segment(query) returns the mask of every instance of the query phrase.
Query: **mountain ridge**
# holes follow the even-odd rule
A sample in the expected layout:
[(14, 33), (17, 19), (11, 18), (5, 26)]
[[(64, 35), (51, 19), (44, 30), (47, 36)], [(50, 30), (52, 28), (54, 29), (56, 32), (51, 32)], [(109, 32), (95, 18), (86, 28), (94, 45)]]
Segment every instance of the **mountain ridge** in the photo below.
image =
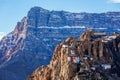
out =
[[(96, 25), (101, 24), (100, 27), (105, 27), (107, 27), (108, 23), (107, 25), (108, 21), (110, 26), (111, 25), (109, 28), (120, 25), (119, 22), (119, 20), (116, 26), (116, 24), (112, 26), (111, 22), (112, 23), (114, 23), (114, 21), (116, 18), (119, 19), (120, 12), (115, 12), (99, 13), (72, 13), (64, 11), (51, 11), (41, 8), (38, 7), (37, 6), (37, 10), (34, 10), (36, 7), (32, 8), (29, 12), (28, 15), (28, 18), (33, 19), (34, 19), (36, 14), (38, 17), (38, 23), (41, 22), (41, 23), (37, 25), (39, 26), (50, 26), (48, 27), (53, 26), (53, 27), (57, 26), (57, 27), (69, 25), (67, 26), (83, 26), (83, 25), (87, 27), (99, 27), (99, 26)], [(31, 21), (27, 21), (29, 22), (35, 26), (35, 21), (33, 24), (33, 20), (31, 23)], [(29, 15), (31, 15), (31, 13), (34, 13), (34, 15), (30, 16)], [(85, 20), (88, 20), (86, 23)], [(44, 18), (44, 20), (41, 19)], [(41, 13), (40, 15), (38, 14)], [(105, 24), (106, 22), (106, 26)], [(44, 11), (41, 11), (42, 10)], [(45, 14), (42, 14), (43, 13)], [(39, 18), (40, 17), (42, 18)], [(29, 23), (28, 24), (29, 26)]]
[[(41, 8), (37, 7), (34, 7), (29, 11), (27, 16), (23, 18), (20, 22), (18, 22), (14, 30), (6, 36), (0, 41), (0, 79), (3, 80), (26, 80), (28, 76), (29, 75), (38, 67), (40, 66), (49, 64), (54, 50), (55, 46), (63, 40), (70, 36), (73, 36), (77, 38), (85, 31), (87, 27), (99, 30), (101, 31), (105, 30), (108, 34), (116, 31), (119, 32), (118, 29), (119, 29), (120, 21), (120, 12), (116, 13), (115, 12), (111, 13), (98, 14), (94, 14), (80, 13), (73, 13), (61, 11), (51, 11)], [(7, 72), (10, 72), (9, 77), (7, 77)]]

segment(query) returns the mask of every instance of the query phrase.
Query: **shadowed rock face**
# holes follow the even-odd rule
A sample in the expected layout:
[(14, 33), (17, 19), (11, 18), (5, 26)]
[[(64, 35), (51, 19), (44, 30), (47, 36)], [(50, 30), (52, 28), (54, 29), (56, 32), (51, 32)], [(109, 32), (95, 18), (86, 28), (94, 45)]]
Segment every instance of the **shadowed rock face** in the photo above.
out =
[[(20, 22), (18, 22), (14, 30), (6, 36), (0, 41), (0, 80), (23, 80), (27, 79), (28, 75), (29, 75), (38, 67), (42, 65), (46, 65), (49, 64), (54, 50), (55, 46), (63, 40), (70, 36), (79, 37), (84, 30), (85, 32), (85, 27), (97, 28), (99, 30), (104, 30), (109, 33), (113, 32), (116, 30), (114, 29), (102, 29), (104, 28), (113, 28), (113, 27), (119, 30), (118, 27), (119, 29), (120, 22), (119, 24), (120, 18), (119, 20), (120, 13), (118, 12), (111, 12), (98, 14), (96, 13), (74, 13), (63, 11), (51, 11), (38, 7), (34, 7), (30, 9), (27, 16), (23, 18)], [(46, 68), (46, 71), (50, 72), (51, 70), (52, 69)], [(83, 41), (87, 39), (86, 38), (84, 35)], [(98, 42), (97, 44), (93, 46), (96, 46), (100, 44)], [(69, 42), (71, 39), (70, 37), (70, 40), (68, 39)], [(103, 46), (101, 43), (100, 45)], [(83, 45), (82, 48), (84, 48)], [(87, 50), (84, 51), (87, 52)]]
[[(72, 37), (67, 39), (61, 43), (57, 45), (56, 50), (55, 48), (54, 53), (51, 61), (49, 65), (40, 67), (33, 72), (33, 73), (29, 78), (28, 80), (82, 80), (87, 79), (91, 80), (96, 79), (108, 79), (113, 80), (120, 79), (120, 71), (119, 73), (120, 65), (120, 59), (119, 61), (120, 55), (120, 46), (119, 48), (120, 40), (120, 35), (118, 34), (114, 34), (107, 36), (103, 35), (98, 37), (95, 36), (99, 36), (94, 34), (97, 33), (97, 32), (90, 30), (88, 30), (82, 34), (80, 38), (77, 39), (73, 38)], [(79, 57), (79, 62), (74, 62), (74, 61), (76, 57)], [(67, 59), (70, 57), (71, 54), (71, 60)], [(74, 52), (74, 56), (73, 55), (73, 52), (70, 51), (73, 50)], [(75, 57), (73, 59), (73, 61), (72, 61), (72, 57)], [(108, 38), (111, 38), (109, 41)], [(112, 38), (115, 37), (114, 39)], [(105, 41), (106, 39), (106, 43)], [(66, 44), (66, 48), (65, 46)]]
[(120, 16), (119, 18), (120, 12), (115, 12), (99, 13), (101, 14), (95, 13), (74, 13), (63, 11), (51, 11), (38, 7), (33, 7), (28, 13), (28, 25), (30, 25), (34, 27), (39, 26), (46, 26), (53, 27), (58, 26), (56, 27), (67, 26), (65, 25), (70, 26), (83, 26), (95, 28), (100, 28), (98, 27), (105, 28), (119, 28), (120, 24), (119, 22)]

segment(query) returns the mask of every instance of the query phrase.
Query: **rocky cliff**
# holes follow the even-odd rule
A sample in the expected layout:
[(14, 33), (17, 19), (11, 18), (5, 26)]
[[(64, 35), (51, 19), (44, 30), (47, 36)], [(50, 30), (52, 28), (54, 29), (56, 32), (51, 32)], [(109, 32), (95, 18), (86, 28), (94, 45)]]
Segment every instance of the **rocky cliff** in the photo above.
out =
[(57, 45), (54, 51), (54, 52), (53, 56), (49, 65), (40, 67), (35, 70), (31, 76), (30, 75), (28, 80), (119, 80), (120, 78), (120, 58), (120, 34), (116, 33), (114, 33), (110, 35), (106, 35), (106, 33), (104, 32), (97, 32), (92, 30), (88, 30), (82, 34), (80, 38), (71, 38), (73, 37), (68, 38), (64, 41)]
[[(82, 34), (82, 32), (86, 30), (86, 26), (87, 27), (93, 28), (99, 30), (103, 30), (107, 32), (108, 34), (115, 31), (119, 31), (120, 21), (120, 12), (115, 12), (99, 13), (101, 14), (95, 13), (74, 13), (63, 11), (51, 11), (44, 9), (40, 7), (35, 7), (31, 8), (26, 17), (25, 17), (19, 22), (17, 24), (14, 30), (6, 36), (0, 41), (0, 80), (26, 80), (28, 76), (29, 75), (38, 67), (42, 65), (46, 65), (49, 64), (54, 50), (55, 46), (63, 40), (70, 36), (73, 36), (77, 38)], [(46, 70), (48, 69), (47, 67)]]
[(35, 26), (33, 27), (45, 26), (54, 27), (58, 26), (56, 27), (69, 26), (82, 26), (96, 28), (100, 28), (98, 27), (105, 28), (119, 28), (120, 24), (119, 22), (120, 16), (120, 12), (115, 12), (99, 13), (101, 14), (95, 13), (74, 13), (63, 11), (51, 11), (38, 7), (34, 7), (33, 9), (32, 7), (28, 14), (28, 25)]

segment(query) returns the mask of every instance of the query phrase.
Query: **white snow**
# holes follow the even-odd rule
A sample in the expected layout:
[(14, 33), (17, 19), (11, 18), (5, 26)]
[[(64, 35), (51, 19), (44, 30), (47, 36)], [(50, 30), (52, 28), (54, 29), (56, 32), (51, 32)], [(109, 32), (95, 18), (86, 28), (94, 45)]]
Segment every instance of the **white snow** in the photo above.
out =
[(78, 14), (74, 16), (76, 17), (74, 18), (78, 18), (81, 19), (85, 16), (83, 15)]
[(120, 29), (116, 29), (119, 31), (120, 31)]
[(0, 32), (0, 41), (5, 35), (5, 33), (4, 32)]
[(52, 15), (53, 18), (60, 18), (60, 16), (56, 15)]
[[(60, 27), (48, 26), (40, 26), (37, 28), (42, 28), (55, 29), (61, 29), (74, 28), (87, 28), (84, 26), (71, 26), (65, 25), (67, 26)], [(29, 25), (26, 27), (34, 28), (36, 27)]]
[(73, 28), (85, 28), (85, 26), (70, 26), (58, 27), (54, 27), (42, 26), (37, 27), (39, 28), (43, 28), (56, 29), (60, 29)]
[(54, 38), (55, 41), (61, 41), (61, 39)]
[(96, 29), (97, 31), (97, 29), (101, 30), (108, 29), (106, 28), (89, 28), (92, 29)]
[(43, 41), (49, 41), (49, 39), (44, 38)]
[[(84, 26), (66, 26), (60, 27), (48, 26), (40, 26), (37, 28), (42, 28), (55, 29), (61, 29), (74, 28), (87, 28)], [(32, 28), (36, 28), (30, 25), (28, 25), (28, 27)]]
[[(65, 25), (67, 26), (60, 27), (48, 26), (40, 26), (38, 27), (39, 29), (44, 28), (48, 29), (46, 28), (51, 29), (67, 29), (78, 28), (85, 29), (87, 27), (83, 26), (71, 26)], [(104, 30), (108, 28), (88, 28), (91, 29), (100, 30)], [(34, 28), (36, 28), (30, 25), (28, 25), (28, 27)], [(120, 30), (119, 28), (118, 30)]]
[(120, 31), (120, 28), (116, 28), (118, 29), (112, 29), (116, 31)]

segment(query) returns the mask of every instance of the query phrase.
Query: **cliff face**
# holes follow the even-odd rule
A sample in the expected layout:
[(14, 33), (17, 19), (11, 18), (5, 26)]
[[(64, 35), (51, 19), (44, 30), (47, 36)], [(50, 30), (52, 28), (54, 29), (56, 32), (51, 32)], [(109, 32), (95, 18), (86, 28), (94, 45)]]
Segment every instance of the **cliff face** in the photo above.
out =
[[(35, 7), (31, 8), (26, 17), (25, 17), (19, 22), (17, 24), (14, 30), (6, 36), (0, 41), (0, 80), (23, 80), (27, 79), (28, 75), (29, 75), (38, 67), (42, 65), (46, 65), (50, 63), (51, 58), (53, 54), (52, 54), (54, 50), (55, 46), (63, 40), (70, 36), (79, 37), (84, 30), (85, 32), (86, 27), (88, 27), (100, 30), (104, 30), (109, 33), (111, 33), (115, 31), (119, 31), (119, 27), (120, 23), (119, 24), (120, 18), (119, 20), (120, 13), (118, 12), (110, 12), (98, 14), (99, 13), (74, 13), (63, 11), (51, 11), (38, 7)], [(83, 35), (84, 39), (83, 37), (81, 40), (82, 41), (86, 40), (87, 36), (86, 37)], [(52, 74), (54, 75), (49, 68), (46, 68), (46, 72), (48, 70)], [(99, 45), (99, 43), (95, 43), (97, 44), (93, 46), (95, 46)], [(110, 28), (114, 28), (115, 29), (112, 29)], [(84, 48), (83, 45), (82, 48)], [(105, 29), (108, 28), (109, 28), (109, 29)]]
[(120, 16), (119, 18), (120, 12), (111, 12), (96, 14), (98, 13), (74, 13), (63, 11), (51, 11), (38, 7), (34, 7), (32, 8), (31, 9), (28, 14), (28, 25), (30, 25), (35, 27), (39, 26), (37, 27), (44, 26), (55, 27), (70, 26), (83, 26), (95, 28), (100, 28), (98, 27), (105, 28), (119, 28), (120, 24), (119, 22)]
[(119, 70), (120, 68), (120, 59), (119, 61), (120, 55), (120, 35), (116, 33), (113, 34), (108, 36), (107, 35), (103, 35), (104, 33), (97, 32), (90, 30), (87, 31), (81, 35), (81, 37), (77, 39), (71, 37), (66, 39), (66, 40), (59, 44), (57, 46), (55, 50), (51, 61), (49, 65), (40, 67), (33, 72), (33, 73), (29, 78), (28, 80), (87, 80), (87, 79), (91, 80), (96, 79), (100, 80), (104, 79), (115, 80), (119, 80), (120, 74)]

